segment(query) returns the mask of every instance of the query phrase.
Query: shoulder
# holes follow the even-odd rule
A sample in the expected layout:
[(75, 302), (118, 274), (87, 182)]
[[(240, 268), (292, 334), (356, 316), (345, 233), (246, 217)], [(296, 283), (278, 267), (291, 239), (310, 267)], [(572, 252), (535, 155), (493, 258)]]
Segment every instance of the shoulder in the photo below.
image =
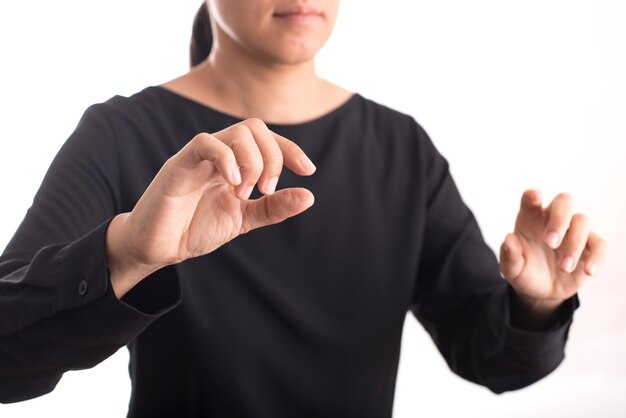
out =
[(355, 114), (358, 114), (363, 128), (371, 132), (375, 132), (381, 139), (388, 140), (393, 138), (396, 143), (400, 141), (408, 145), (415, 146), (425, 142), (430, 142), (428, 135), (422, 126), (413, 115), (398, 110), (388, 105), (380, 103), (374, 100), (356, 93), (354, 101)]
[[(65, 143), (65, 150), (77, 155), (91, 154), (106, 155), (122, 155), (159, 149), (159, 158), (169, 156), (177, 151), (189, 134), (181, 131), (181, 126), (189, 125), (185, 118), (190, 118), (190, 112), (181, 109), (165, 94), (159, 91), (157, 87), (151, 86), (128, 96), (116, 95), (104, 101), (95, 103), (86, 108), (74, 131)], [(177, 111), (171, 112), (178, 107)]]
[(103, 102), (96, 103), (87, 108), (81, 122), (106, 130), (112, 136), (118, 138), (119, 146), (125, 148), (132, 147), (136, 145), (143, 147), (167, 147), (167, 152), (174, 153), (196, 134), (201, 131), (214, 131), (215, 120), (195, 103), (176, 96), (166, 90), (156, 86), (149, 86), (129, 96), (116, 95)]
[(149, 86), (142, 90), (128, 96), (116, 95), (102, 102), (95, 103), (87, 108), (83, 117), (89, 120), (97, 121), (111, 125), (127, 124), (136, 125), (144, 123), (151, 123), (158, 119), (158, 115), (167, 112), (166, 108), (168, 104), (159, 93), (157, 87)]
[(407, 113), (402, 112), (388, 105), (381, 103), (357, 93), (355, 106), (358, 106), (364, 122), (372, 127), (389, 130), (396, 132), (408, 134), (425, 134), (424, 130), (415, 117)]
[(392, 152), (399, 160), (408, 159), (410, 164), (417, 164), (430, 170), (435, 162), (446, 162), (427, 132), (414, 116), (400, 111), (363, 96), (358, 95), (355, 105), (360, 108), (358, 112), (362, 119), (362, 126), (369, 132), (373, 133), (377, 143), (385, 149)]

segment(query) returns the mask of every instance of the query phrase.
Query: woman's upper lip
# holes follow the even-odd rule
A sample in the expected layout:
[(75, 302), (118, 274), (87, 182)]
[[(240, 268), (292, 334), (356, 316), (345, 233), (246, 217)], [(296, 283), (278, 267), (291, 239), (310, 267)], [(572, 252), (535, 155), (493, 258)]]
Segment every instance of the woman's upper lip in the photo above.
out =
[(303, 5), (297, 5), (290, 7), (286, 8), (277, 10), (274, 14), (276, 16), (302, 15), (321, 15), (322, 13), (317, 9), (311, 6)]

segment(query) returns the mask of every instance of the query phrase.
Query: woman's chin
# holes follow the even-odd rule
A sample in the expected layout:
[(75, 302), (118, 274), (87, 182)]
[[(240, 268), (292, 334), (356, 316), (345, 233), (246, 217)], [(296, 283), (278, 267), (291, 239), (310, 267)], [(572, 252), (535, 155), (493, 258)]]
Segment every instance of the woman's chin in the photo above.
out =
[(316, 55), (323, 46), (326, 38), (320, 39), (320, 36), (309, 36), (305, 37), (301, 36), (289, 36), (281, 38), (279, 42), (274, 43), (273, 47), (268, 50), (268, 53), (272, 55), (277, 61), (287, 64), (295, 64), (313, 60)]

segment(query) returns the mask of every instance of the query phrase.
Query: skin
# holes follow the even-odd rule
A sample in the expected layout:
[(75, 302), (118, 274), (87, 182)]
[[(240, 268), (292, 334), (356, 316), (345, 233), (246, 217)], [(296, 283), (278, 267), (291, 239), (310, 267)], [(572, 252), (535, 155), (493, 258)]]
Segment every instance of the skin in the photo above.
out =
[[(214, 0), (208, 2), (213, 28), (213, 46), (209, 58), (186, 74), (163, 84), (162, 86), (206, 105), (237, 116), (242, 119), (256, 117), (268, 122), (283, 124), (299, 123), (316, 118), (339, 106), (353, 94), (316, 76), (314, 58), (329, 37), (336, 19), (339, 0), (256, 0)], [(303, 16), (304, 22), (275, 15), (299, 4), (320, 12), (321, 16)]]
[(546, 207), (542, 207), (542, 197), (539, 190), (529, 189), (524, 192), (515, 225), (514, 232), (507, 235), (500, 248), (500, 265), (503, 276), (508, 280), (518, 296), (514, 309), (514, 320), (526, 328), (542, 329), (554, 322), (559, 306), (567, 299), (574, 295), (588, 278), (595, 275), (603, 264), (606, 252), (606, 244), (598, 235), (590, 230), (589, 220), (584, 214), (574, 213), (573, 199), (569, 194), (560, 193)]
[[(312, 175), (316, 167), (296, 144), (270, 131), (263, 121), (284, 124), (299, 123), (319, 117), (339, 106), (353, 94), (316, 76), (314, 57), (329, 37), (335, 21), (339, 0), (208, 0), (213, 29), (214, 44), (209, 58), (185, 74), (161, 85), (173, 92), (245, 120), (216, 133), (200, 133), (164, 164), (131, 212), (120, 214), (113, 219), (107, 232), (107, 260), (115, 293), (120, 298), (144, 278), (160, 268), (211, 252), (227, 242), (254, 229), (280, 222), (305, 210), (313, 204), (314, 198), (309, 190), (300, 187), (275, 190), (283, 165), (298, 175)], [(597, 273), (604, 261), (606, 246), (603, 240), (591, 230), (586, 216), (574, 213), (571, 195), (559, 194), (544, 208), (539, 190), (530, 189), (524, 192), (513, 233), (507, 235), (501, 247), (500, 270), (516, 292), (511, 318), (516, 325), (530, 329), (543, 329), (554, 323), (560, 305), (576, 293), (585, 280)], [(255, 200), (247, 199), (256, 183), (264, 196)]]

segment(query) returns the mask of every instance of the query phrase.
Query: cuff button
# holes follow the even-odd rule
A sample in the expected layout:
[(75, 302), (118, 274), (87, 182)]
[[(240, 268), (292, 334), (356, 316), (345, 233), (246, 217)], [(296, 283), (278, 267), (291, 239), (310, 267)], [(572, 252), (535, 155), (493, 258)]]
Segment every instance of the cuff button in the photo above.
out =
[(87, 292), (88, 288), (87, 283), (85, 280), (81, 280), (78, 286), (78, 293), (80, 296), (84, 296)]

